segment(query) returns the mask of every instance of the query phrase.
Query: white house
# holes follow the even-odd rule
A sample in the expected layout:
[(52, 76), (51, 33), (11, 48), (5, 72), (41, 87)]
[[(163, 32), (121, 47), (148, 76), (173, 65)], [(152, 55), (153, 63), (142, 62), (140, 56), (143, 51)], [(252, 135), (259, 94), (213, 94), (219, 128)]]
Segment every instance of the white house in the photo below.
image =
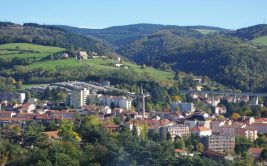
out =
[(212, 134), (212, 130), (208, 128), (204, 127), (195, 127), (191, 129), (191, 133), (197, 135), (201, 137), (204, 136), (211, 136)]
[(210, 128), (211, 120), (208, 118), (207, 118), (200, 114), (194, 114), (194, 115), (186, 119), (185, 120), (185, 124), (187, 124), (188, 125), (190, 129), (195, 127), (202, 126), (207, 127), (205, 128)]

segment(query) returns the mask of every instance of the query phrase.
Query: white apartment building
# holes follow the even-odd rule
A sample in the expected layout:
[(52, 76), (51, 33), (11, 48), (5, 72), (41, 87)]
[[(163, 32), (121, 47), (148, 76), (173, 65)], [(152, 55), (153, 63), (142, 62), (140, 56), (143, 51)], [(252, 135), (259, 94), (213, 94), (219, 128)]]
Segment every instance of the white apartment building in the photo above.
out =
[(70, 95), (70, 105), (73, 105), (75, 109), (76, 108), (79, 108), (84, 105), (86, 105), (87, 98), (90, 93), (91, 92), (87, 89), (85, 88), (81, 90), (73, 90)]
[(111, 96), (99, 95), (98, 98), (99, 104), (105, 105), (111, 107), (112, 107), (112, 105), (115, 107), (123, 108), (127, 110), (130, 110), (132, 105), (131, 106), (132, 102), (131, 104), (131, 99), (127, 98), (123, 96)]

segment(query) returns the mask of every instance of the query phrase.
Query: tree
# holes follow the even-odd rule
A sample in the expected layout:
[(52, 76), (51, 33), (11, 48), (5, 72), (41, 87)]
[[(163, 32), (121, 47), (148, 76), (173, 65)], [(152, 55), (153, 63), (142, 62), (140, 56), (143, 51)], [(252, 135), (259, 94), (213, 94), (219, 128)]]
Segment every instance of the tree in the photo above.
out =
[(93, 128), (97, 128), (102, 126), (102, 124), (98, 117), (97, 117), (94, 115), (89, 115), (91, 116), (86, 116), (83, 120), (79, 129), (80, 133), (86, 132), (88, 130)]
[(22, 83), (23, 82), (19, 81), (15, 83), (16, 89), (22, 89)]
[(113, 121), (116, 125), (120, 125), (121, 123), (121, 121), (119, 117), (115, 117), (114, 116)]
[(237, 154), (241, 154), (247, 151), (252, 145), (252, 144), (251, 140), (250, 140), (245, 137), (241, 136), (237, 136), (235, 139), (235, 151)]
[(176, 139), (174, 143), (176, 150), (177, 148), (180, 149), (184, 149), (185, 147), (185, 143), (183, 139)]
[(147, 102), (145, 105), (145, 108), (147, 112), (151, 112), (152, 110), (152, 104)]
[(81, 140), (79, 134), (74, 131), (73, 128), (74, 126), (72, 122), (67, 120), (62, 120), (64, 121), (61, 121), (59, 129), (59, 133), (58, 133), (62, 140), (63, 139), (65, 141), (79, 141)]
[(233, 120), (239, 120), (241, 117), (239, 113), (233, 113), (231, 117)]
[(171, 96), (171, 100), (174, 102), (177, 102), (182, 100), (180, 96), (176, 95), (175, 96)]
[(203, 153), (205, 150), (205, 148), (203, 144), (201, 143), (197, 143), (196, 147), (198, 152)]
[(267, 149), (263, 149), (263, 150), (260, 155), (260, 159), (263, 160), (267, 160)]

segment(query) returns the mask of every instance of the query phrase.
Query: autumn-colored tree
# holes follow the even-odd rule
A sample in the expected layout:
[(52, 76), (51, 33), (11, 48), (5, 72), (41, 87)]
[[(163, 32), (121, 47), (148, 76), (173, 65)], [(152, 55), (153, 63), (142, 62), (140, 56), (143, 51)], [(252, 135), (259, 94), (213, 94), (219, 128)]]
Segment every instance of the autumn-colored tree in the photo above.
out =
[(233, 120), (237, 120), (241, 118), (240, 114), (238, 113), (233, 113), (231, 117)]
[(181, 97), (177, 95), (173, 96), (171, 96), (171, 100), (174, 102), (176, 102), (181, 101)]
[(203, 153), (205, 150), (205, 148), (203, 144), (201, 143), (199, 143), (195, 146), (197, 146), (197, 151), (201, 153)]
[(73, 130), (74, 126), (72, 122), (67, 120), (62, 120), (64, 121), (61, 121), (59, 129), (59, 133), (58, 133), (62, 140), (67, 141), (79, 141), (81, 140), (79, 134), (77, 133)]

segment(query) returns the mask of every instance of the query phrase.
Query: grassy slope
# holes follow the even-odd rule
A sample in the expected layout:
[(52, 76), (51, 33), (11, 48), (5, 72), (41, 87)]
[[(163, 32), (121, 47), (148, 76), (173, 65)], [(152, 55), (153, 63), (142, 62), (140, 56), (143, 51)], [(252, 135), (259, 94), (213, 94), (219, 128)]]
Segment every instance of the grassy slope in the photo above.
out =
[(263, 45), (267, 46), (267, 36), (264, 36), (257, 38), (251, 41), (254, 43)]
[(145, 72), (150, 76), (156, 80), (160, 81), (161, 80), (168, 80), (173, 78), (174, 74), (175, 73), (170, 72), (166, 72), (157, 70), (153, 68), (147, 67), (144, 70), (141, 66), (137, 65), (127, 62), (123, 62), (124, 65), (128, 66), (128, 69), (119, 68), (115, 67), (116, 61), (110, 59), (106, 60), (100, 59), (91, 59), (80, 61), (78, 61), (74, 59), (62, 59), (60, 60), (50, 61), (34, 63), (28, 66), (31, 68), (35, 68), (42, 67), (45, 69), (69, 68), (74, 68), (83, 66), (88, 68), (88, 70), (92, 69), (100, 72), (103, 70), (115, 71), (116, 70), (129, 70), (134, 72), (138, 74), (141, 74)]
[[(67, 70), (69, 68), (75, 68), (86, 67), (99, 73), (102, 71), (109, 71), (128, 70), (140, 75), (146, 73), (154, 79), (158, 81), (163, 80), (168, 80), (174, 77), (174, 72), (166, 72), (157, 70), (153, 68), (147, 67), (144, 70), (141, 66), (133, 64), (129, 62), (123, 62), (124, 65), (128, 66), (128, 69), (119, 68), (115, 67), (116, 61), (109, 59), (105, 60), (101, 59), (91, 59), (80, 61), (73, 59), (61, 59), (59, 60), (41, 61), (35, 62), (27, 66), (30, 68), (37, 68), (41, 67), (45, 69), (57, 69), (62, 68)], [(29, 57), (33, 58), (34, 56), (38, 60), (47, 56), (65, 50), (62, 48), (54, 47), (37, 45), (24, 43), (11, 43), (9, 44), (0, 45), (0, 58), (4, 58), (25, 57)], [(30, 50), (35, 52), (26, 52)], [(22, 51), (24, 53), (18, 53)], [(16, 49), (19, 47), (19, 50)]]
[(193, 29), (205, 35), (206, 34), (208, 34), (218, 32), (217, 30), (213, 30), (203, 29)]
[(65, 49), (57, 47), (45, 46), (38, 45), (25, 43), (8, 43), (10, 44), (6, 44), (0, 45), (0, 58), (10, 58), (19, 57), (24, 58), (29, 57), (27, 58), (36, 57), (36, 59), (40, 59), (52, 54), (62, 51)]

